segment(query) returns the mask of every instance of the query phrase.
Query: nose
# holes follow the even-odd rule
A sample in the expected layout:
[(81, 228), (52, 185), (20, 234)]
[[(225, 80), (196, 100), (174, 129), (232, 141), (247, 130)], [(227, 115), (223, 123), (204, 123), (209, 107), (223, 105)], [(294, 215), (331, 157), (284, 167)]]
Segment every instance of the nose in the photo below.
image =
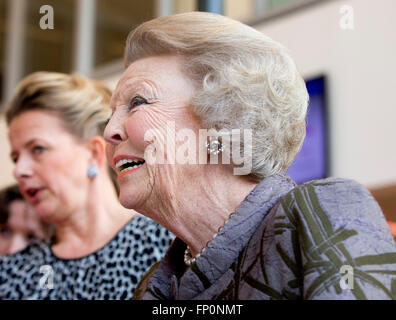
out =
[(123, 122), (120, 117), (120, 116), (116, 114), (117, 113), (113, 114), (105, 128), (104, 133), (104, 137), (106, 141), (107, 142), (112, 145), (117, 145), (123, 141), (127, 140), (127, 136), (124, 129)]
[(27, 158), (21, 155), (18, 159), (15, 165), (13, 172), (13, 174), (16, 180), (19, 181), (25, 178), (31, 177), (33, 174), (32, 164), (30, 160)]

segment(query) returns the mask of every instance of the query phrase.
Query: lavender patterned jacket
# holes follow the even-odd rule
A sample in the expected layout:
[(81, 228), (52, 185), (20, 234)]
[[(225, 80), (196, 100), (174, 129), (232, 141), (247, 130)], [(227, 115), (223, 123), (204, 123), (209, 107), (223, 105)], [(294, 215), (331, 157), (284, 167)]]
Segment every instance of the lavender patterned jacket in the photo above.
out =
[(289, 177), (282, 175), (273, 175), (265, 179), (247, 196), (219, 234), (190, 268), (185, 267), (183, 257), (186, 246), (180, 239), (176, 238), (163, 260), (152, 267), (140, 283), (135, 292), (134, 299), (180, 299), (184, 300), (197, 299), (201, 300), (218, 299), (233, 300), (256, 299), (396, 299), (396, 246), (380, 208), (368, 191), (356, 182), (349, 180), (333, 178), (313, 181), (297, 186)]

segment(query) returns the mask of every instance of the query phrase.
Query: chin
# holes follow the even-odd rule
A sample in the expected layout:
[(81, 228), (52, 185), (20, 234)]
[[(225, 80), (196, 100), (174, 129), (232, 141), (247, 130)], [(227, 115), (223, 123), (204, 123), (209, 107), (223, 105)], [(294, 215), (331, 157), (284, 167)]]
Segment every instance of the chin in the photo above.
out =
[(34, 211), (37, 217), (47, 222), (55, 222), (56, 220), (56, 210), (52, 206), (47, 203), (43, 202), (44, 203), (40, 203), (34, 207)]
[(122, 206), (128, 209), (135, 209), (137, 205), (137, 203), (136, 198), (135, 200), (133, 196), (123, 193), (125, 192), (120, 191), (119, 200)]
[(143, 203), (141, 194), (140, 194), (129, 189), (130, 190), (124, 190), (127, 188), (121, 188), (120, 191), (119, 200), (122, 206), (128, 209), (138, 209)]

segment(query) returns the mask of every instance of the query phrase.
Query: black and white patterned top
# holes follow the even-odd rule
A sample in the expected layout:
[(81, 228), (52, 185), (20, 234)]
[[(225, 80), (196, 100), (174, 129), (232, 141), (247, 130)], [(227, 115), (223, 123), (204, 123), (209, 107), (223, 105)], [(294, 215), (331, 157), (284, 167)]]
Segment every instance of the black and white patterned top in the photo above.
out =
[(174, 237), (170, 232), (150, 219), (140, 215), (135, 215), (116, 235), (112, 240), (99, 250), (85, 257), (74, 259), (62, 259), (54, 255), (48, 242), (41, 241), (33, 244), (18, 253), (6, 256), (0, 256), (0, 299), (130, 299), (140, 279), (153, 264), (162, 258)]

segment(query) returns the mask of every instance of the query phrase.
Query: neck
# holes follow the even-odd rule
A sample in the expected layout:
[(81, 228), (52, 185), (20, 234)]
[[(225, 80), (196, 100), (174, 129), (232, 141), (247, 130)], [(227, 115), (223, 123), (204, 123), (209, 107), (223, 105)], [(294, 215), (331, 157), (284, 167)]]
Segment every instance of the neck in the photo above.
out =
[[(225, 173), (223, 168), (219, 167), (215, 167), (203, 175), (191, 177), (185, 177), (179, 181), (177, 190), (175, 187), (171, 194), (166, 195), (168, 199), (177, 199), (177, 202), (167, 203), (157, 207), (161, 208), (155, 215), (155, 219), (178, 237), (182, 239), (189, 247), (193, 256), (202, 251), (210, 240), (218, 233), (219, 228), (223, 226), (233, 212), (238, 208), (241, 203), (257, 184), (257, 182), (249, 181), (246, 177), (238, 176), (229, 173)], [(140, 211), (150, 217), (150, 213), (145, 210)]]
[(105, 175), (99, 175), (95, 180), (91, 181), (88, 194), (89, 196), (84, 204), (77, 210), (68, 214), (64, 220), (55, 222), (56, 228), (56, 242), (53, 246), (52, 249), (55, 254), (63, 258), (75, 258), (87, 255), (101, 248), (116, 235), (116, 234), (133, 216), (136, 212), (124, 208), (120, 205), (116, 194), (110, 180)]

